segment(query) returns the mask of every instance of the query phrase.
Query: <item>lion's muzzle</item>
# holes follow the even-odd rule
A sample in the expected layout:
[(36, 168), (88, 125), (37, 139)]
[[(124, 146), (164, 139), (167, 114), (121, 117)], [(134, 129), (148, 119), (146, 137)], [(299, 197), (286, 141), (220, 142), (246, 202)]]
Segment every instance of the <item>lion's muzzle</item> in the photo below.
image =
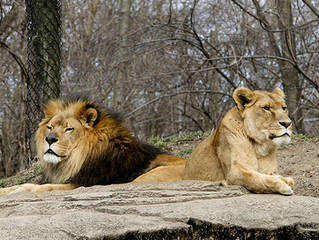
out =
[(49, 133), (47, 137), (45, 139), (49, 145), (50, 145), (58, 141), (57, 135), (54, 133)]
[(293, 123), (290, 121), (285, 121), (283, 122), (279, 122), (279, 124), (287, 129), (289, 127), (291, 127), (289, 126)]
[(284, 137), (285, 136), (290, 137), (290, 136), (287, 132), (283, 134), (278, 136), (273, 135), (272, 134), (269, 138), (272, 140), (276, 138)]

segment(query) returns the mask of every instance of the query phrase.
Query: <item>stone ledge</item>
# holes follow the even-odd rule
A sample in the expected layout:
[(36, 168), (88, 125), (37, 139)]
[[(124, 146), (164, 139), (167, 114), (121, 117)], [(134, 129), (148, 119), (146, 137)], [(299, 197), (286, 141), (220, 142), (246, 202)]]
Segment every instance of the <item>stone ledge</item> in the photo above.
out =
[(242, 187), (234, 186), (225, 186), (219, 183), (196, 181), (182, 181), (167, 183), (133, 183), (85, 188), (81, 188), (71, 191), (58, 191), (38, 193), (23, 193), (0, 196), (0, 239), (128, 239), (273, 239), (319, 239), (319, 198), (312, 197), (251, 194)]

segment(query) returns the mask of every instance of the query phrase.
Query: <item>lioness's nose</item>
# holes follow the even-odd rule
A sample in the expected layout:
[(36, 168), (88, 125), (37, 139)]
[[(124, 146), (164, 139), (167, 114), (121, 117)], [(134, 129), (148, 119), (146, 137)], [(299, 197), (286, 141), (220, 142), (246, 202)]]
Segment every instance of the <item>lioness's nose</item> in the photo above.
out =
[(53, 143), (58, 141), (57, 135), (54, 133), (49, 133), (49, 134), (45, 139), (48, 143), (49, 145), (53, 144)]
[(279, 122), (280, 124), (281, 125), (285, 127), (286, 128), (287, 128), (291, 125), (291, 121), (286, 121), (288, 122)]

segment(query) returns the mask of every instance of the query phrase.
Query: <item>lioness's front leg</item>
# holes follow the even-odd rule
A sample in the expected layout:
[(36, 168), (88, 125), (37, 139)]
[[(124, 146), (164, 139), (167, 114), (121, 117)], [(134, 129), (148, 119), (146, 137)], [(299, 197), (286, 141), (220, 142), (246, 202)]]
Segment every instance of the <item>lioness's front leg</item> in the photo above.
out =
[(30, 183), (26, 183), (26, 184), (11, 186), (13, 187), (1, 188), (0, 190), (0, 194), (11, 194), (21, 192), (39, 192), (57, 190), (71, 190), (77, 188), (78, 186), (74, 184), (44, 184), (42, 185)]
[(291, 182), (286, 177), (287, 183), (281, 179), (283, 177), (274, 176), (266, 174), (260, 173), (241, 164), (235, 161), (232, 167), (226, 177), (227, 182), (230, 184), (241, 185), (247, 188), (247, 189), (256, 193), (279, 193), (285, 195), (292, 195), (293, 191), (291, 186), (289, 186)]

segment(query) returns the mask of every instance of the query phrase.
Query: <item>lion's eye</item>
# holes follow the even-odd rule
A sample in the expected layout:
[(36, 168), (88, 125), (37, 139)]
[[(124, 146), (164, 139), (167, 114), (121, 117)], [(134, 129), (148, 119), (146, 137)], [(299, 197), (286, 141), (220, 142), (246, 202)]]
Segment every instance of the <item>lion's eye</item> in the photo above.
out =
[(75, 129), (73, 128), (67, 128), (66, 127), (65, 132), (73, 131)]
[(287, 108), (285, 105), (284, 107), (281, 108), (285, 111)]
[(47, 126), (47, 129), (51, 130), (53, 128), (51, 126)]
[(270, 107), (269, 106), (265, 106), (261, 108), (265, 109), (263, 110), (269, 111), (270, 109)]

